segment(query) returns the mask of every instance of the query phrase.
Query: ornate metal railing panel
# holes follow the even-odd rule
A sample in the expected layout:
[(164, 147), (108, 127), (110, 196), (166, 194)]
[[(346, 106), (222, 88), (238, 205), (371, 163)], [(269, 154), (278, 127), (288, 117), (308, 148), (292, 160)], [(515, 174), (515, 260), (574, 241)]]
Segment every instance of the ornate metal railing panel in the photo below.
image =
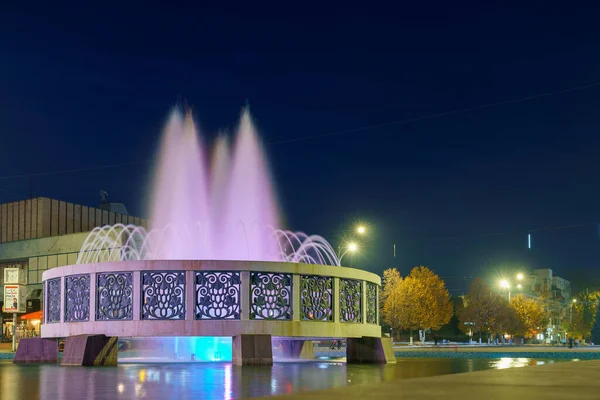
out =
[(51, 279), (47, 281), (46, 288), (46, 304), (44, 312), (46, 313), (46, 323), (56, 323), (60, 322), (61, 298), (61, 278), (60, 278)]
[(362, 281), (347, 279), (339, 279), (340, 290), (340, 322), (347, 322), (362, 323), (362, 289), (361, 291)]
[(325, 276), (307, 275), (301, 275), (300, 279), (301, 317), (302, 320), (333, 321), (333, 278)]
[(259, 320), (292, 320), (292, 274), (276, 273), (250, 272), (250, 319)]
[(133, 320), (133, 274), (130, 272), (117, 272), (115, 273), (98, 273), (96, 277), (97, 282), (96, 291), (96, 320)]
[(86, 321), (90, 319), (90, 274), (83, 274), (81, 275), (77, 275), (67, 276), (65, 279), (65, 286), (66, 290), (65, 297), (65, 314), (64, 318), (65, 322)]
[(366, 286), (366, 322), (372, 324), (378, 324), (378, 313), (377, 290), (377, 285), (374, 284), (367, 281)]
[(210, 319), (240, 319), (240, 291), (241, 281), (240, 272), (230, 272), (204, 271), (195, 273), (195, 320)]
[(142, 283), (142, 296), (141, 319), (146, 320), (181, 320), (185, 319), (185, 286), (186, 280), (184, 271), (142, 271), (141, 281)]

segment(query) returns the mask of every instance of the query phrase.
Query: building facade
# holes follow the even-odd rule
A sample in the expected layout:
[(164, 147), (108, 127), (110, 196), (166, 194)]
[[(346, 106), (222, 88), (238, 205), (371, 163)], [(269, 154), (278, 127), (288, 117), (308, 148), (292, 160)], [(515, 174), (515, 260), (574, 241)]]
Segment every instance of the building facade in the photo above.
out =
[[(27, 312), (40, 311), (43, 300), (43, 293), (41, 281), (43, 272), (54, 267), (75, 264), (81, 247), (90, 231), (97, 227), (121, 223), (147, 227), (147, 220), (129, 215), (122, 204), (104, 202), (96, 208), (43, 197), (1, 204), (0, 205), (0, 306), (3, 306), (4, 295), (3, 290), (3, 281), (4, 269), (16, 267), (27, 270)], [(12, 315), (2, 314), (3, 324), (12, 319)], [(2, 332), (6, 333), (7, 329), (4, 325)]]

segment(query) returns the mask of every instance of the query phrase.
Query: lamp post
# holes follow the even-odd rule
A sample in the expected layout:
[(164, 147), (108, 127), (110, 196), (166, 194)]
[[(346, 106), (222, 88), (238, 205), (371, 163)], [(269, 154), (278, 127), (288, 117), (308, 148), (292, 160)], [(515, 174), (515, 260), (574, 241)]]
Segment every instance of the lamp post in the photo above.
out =
[(345, 254), (346, 255), (348, 253), (353, 253), (357, 251), (358, 250), (358, 246), (356, 243), (352, 242), (351, 242), (347, 244), (347, 248), (346, 249), (340, 256), (339, 261), (341, 267), (342, 260)]
[(500, 281), (500, 286), (508, 291), (508, 301), (510, 304), (511, 298), (511, 290), (510, 283), (506, 280), (504, 279)]
[[(349, 252), (353, 253), (358, 249), (358, 245), (353, 241), (349, 242), (346, 246), (347, 247), (345, 251), (342, 251), (342, 247), (339, 243), (337, 249), (337, 254), (339, 258), (340, 265), (344, 255)], [(367, 235), (368, 229), (367, 225), (363, 224), (359, 224), (354, 227), (351, 232), (356, 235), (365, 237)], [(348, 234), (351, 240), (353, 235)], [(353, 249), (350, 248), (353, 247)]]

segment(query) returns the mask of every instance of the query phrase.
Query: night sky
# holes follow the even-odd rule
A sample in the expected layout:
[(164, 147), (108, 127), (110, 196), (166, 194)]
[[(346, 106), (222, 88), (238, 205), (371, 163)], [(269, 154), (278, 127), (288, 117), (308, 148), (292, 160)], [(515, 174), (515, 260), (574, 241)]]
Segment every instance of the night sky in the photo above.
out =
[[(303, 3), (289, 3), (286, 9), (261, 9), (252, 1), (241, 7), (208, 8), (198, 5), (122, 2), (102, 8), (46, 8), (28, 3), (18, 10), (4, 3), (0, 7), (0, 203), (25, 198), (29, 192), (29, 178), (4, 177), (134, 162), (142, 163), (106, 169), (35, 176), (34, 193), (86, 205), (98, 205), (100, 188), (107, 190), (112, 201), (124, 201), (132, 214), (146, 216), (145, 201), (152, 163), (161, 130), (171, 108), (179, 103), (190, 106), (209, 141), (219, 128), (235, 127), (246, 98), (265, 142), (288, 228), (324, 235), (334, 242), (359, 219), (371, 223), (370, 236), (353, 265), (377, 272), (397, 266), (404, 276), (413, 265), (428, 265), (445, 278), (455, 295), (469, 286), (461, 277), (495, 277), (516, 269), (550, 268), (581, 286), (597, 279), (600, 257), (600, 191), (597, 177), (600, 166), (600, 30), (597, 19), (599, 10), (550, 8), (548, 1), (528, 10), (481, 5), (465, 7), (398, 5), (394, 8), (354, 9), (348, 4), (335, 9), (310, 9)], [(477, 107), (546, 93), (553, 95), (481, 108)], [(429, 116), (473, 107), (477, 109), (438, 117)], [(527, 249), (527, 231), (533, 231), (533, 249)], [(559, 91), (588, 85), (596, 86), (565, 92)], [(561, 229), (555, 227), (575, 224), (584, 226)]]

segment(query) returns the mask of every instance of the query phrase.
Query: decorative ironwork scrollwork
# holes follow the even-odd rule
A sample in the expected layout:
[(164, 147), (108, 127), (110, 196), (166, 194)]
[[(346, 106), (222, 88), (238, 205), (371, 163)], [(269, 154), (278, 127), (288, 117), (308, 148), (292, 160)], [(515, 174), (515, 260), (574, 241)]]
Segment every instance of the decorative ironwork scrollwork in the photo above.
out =
[(288, 320), (292, 319), (292, 274), (251, 272), (250, 279), (251, 288), (250, 307), (250, 318), (257, 320)]
[(181, 320), (185, 319), (185, 271), (164, 271), (160, 272), (156, 271), (142, 271), (142, 296), (141, 319), (146, 320)]
[(240, 319), (240, 287), (241, 283), (240, 272), (227, 272), (203, 271), (201, 272), (196, 272), (195, 279), (196, 298), (195, 311), (195, 319)]
[(55, 278), (47, 281), (46, 286), (47, 295), (46, 296), (46, 306), (44, 311), (46, 314), (46, 323), (55, 323), (60, 322), (61, 298), (61, 278)]
[(378, 314), (377, 291), (377, 285), (369, 282), (367, 282), (366, 287), (366, 322), (372, 324), (378, 324)]
[(129, 272), (116, 273), (99, 273), (97, 277), (96, 302), (96, 320), (133, 320), (133, 274)]
[(66, 296), (65, 297), (65, 322), (73, 322), (88, 321), (90, 317), (90, 274), (83, 274), (81, 275), (74, 275), (65, 277)]
[(362, 295), (362, 282), (357, 280), (347, 279), (340, 279), (340, 322), (347, 322), (362, 323), (362, 303), (361, 299)]
[(301, 319), (305, 320), (328, 321), (333, 321), (333, 278), (323, 276), (301, 275), (300, 281), (301, 311)]

